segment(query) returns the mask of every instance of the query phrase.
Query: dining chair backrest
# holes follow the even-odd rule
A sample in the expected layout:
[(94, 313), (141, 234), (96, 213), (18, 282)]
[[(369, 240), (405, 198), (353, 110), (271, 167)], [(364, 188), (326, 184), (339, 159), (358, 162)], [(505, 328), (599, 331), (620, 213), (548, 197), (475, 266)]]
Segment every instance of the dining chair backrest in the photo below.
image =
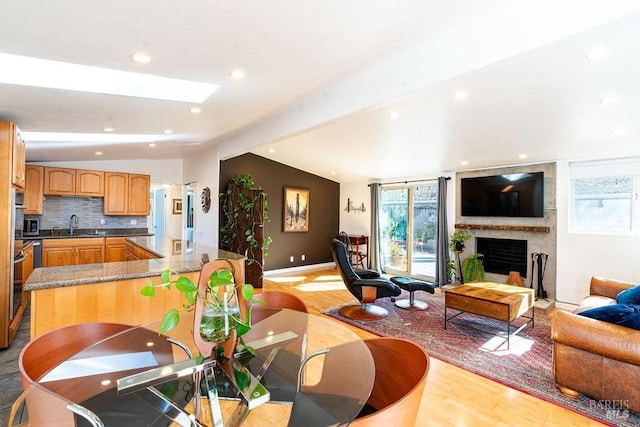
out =
[[(306, 313), (308, 313), (308, 308), (302, 299), (290, 293), (281, 291), (266, 291), (264, 292), (259, 292), (254, 294), (254, 299), (264, 301), (264, 305), (261, 303), (255, 303), (257, 304), (256, 308), (262, 307), (277, 308), (284, 308)], [(252, 311), (251, 318), (252, 324), (262, 320), (264, 312), (258, 309)]]
[(422, 397), (430, 364), (428, 352), (412, 341), (396, 338), (376, 338), (365, 341), (374, 359), (376, 368), (376, 377), (372, 392), (367, 402), (367, 406), (371, 408), (372, 412), (354, 420), (350, 425), (354, 427), (367, 427), (391, 425), (401, 427), (414, 426)]
[[(26, 390), (50, 370), (77, 353), (107, 338), (131, 328), (129, 325), (110, 323), (83, 323), (55, 329), (32, 340), (21, 351), (18, 362), (23, 389)], [(56, 397), (45, 390), (33, 389), (26, 399), (30, 425), (52, 425), (71, 426), (75, 425), (75, 416), (64, 405), (61, 398)], [(78, 393), (84, 394), (87, 390), (79, 390)]]

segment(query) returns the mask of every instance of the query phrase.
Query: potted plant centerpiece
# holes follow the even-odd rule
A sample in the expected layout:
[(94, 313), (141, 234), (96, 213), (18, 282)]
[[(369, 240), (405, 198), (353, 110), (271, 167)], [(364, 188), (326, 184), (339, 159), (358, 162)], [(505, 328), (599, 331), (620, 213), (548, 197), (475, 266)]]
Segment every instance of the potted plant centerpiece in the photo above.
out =
[[(156, 296), (156, 289), (175, 289), (184, 294), (187, 303), (183, 305), (182, 309), (188, 312), (193, 311), (196, 306), (197, 299), (201, 299), (203, 306), (199, 325), (199, 334), (202, 340), (220, 343), (229, 339), (235, 329), (237, 340), (243, 335), (251, 329), (250, 315), (251, 310), (241, 310), (239, 299), (251, 303), (259, 303), (263, 301), (253, 299), (254, 289), (252, 285), (246, 284), (237, 285), (235, 279), (235, 269), (232, 263), (223, 259), (220, 261), (227, 261), (229, 266), (213, 271), (203, 289), (199, 289), (190, 278), (183, 276), (171, 269), (164, 270), (161, 275), (161, 283), (155, 283), (151, 279), (141, 291), (142, 295), (152, 297)], [(176, 327), (180, 319), (180, 312), (179, 308), (173, 308), (163, 316), (160, 327), (159, 332), (164, 333)], [(243, 319), (241, 312), (246, 312)], [(242, 298), (238, 298), (238, 290)]]

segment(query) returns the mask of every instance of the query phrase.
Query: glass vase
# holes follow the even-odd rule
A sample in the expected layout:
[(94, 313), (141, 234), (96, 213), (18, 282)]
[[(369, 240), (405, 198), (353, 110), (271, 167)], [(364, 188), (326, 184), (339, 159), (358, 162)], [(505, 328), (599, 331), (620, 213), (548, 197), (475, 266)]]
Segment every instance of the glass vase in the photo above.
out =
[(239, 314), (239, 308), (235, 288), (235, 286), (230, 285), (228, 286), (220, 286), (211, 292), (216, 292), (215, 295), (211, 295), (211, 300), (205, 303), (201, 316), (199, 332), (202, 340), (220, 343), (229, 339), (236, 325), (235, 319)]

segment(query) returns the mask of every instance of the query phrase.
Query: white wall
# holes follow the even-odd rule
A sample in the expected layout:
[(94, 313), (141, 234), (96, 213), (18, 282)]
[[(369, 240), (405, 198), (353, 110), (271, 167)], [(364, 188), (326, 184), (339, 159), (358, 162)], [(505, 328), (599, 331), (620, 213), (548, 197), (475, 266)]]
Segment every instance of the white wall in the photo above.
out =
[[(196, 182), (196, 189), (195, 193), (196, 201), (194, 223), (194, 231), (195, 229), (194, 242), (216, 248), (218, 245), (218, 218), (219, 214), (218, 209), (219, 177), (219, 160), (220, 162), (218, 147), (214, 146), (195, 155), (184, 160), (184, 169), (183, 182), (186, 183)], [(209, 187), (211, 194), (211, 207), (208, 213), (204, 213), (200, 204), (202, 191), (205, 187)]]
[[(371, 212), (370, 189), (367, 182), (353, 182), (340, 185), (340, 231), (344, 231), (350, 235), (370, 235), (370, 216)], [(360, 207), (363, 202), (366, 212), (348, 212), (344, 210), (347, 204), (348, 198), (355, 207)]]
[(576, 304), (589, 293), (589, 281), (592, 275), (600, 275), (640, 283), (640, 263), (637, 256), (640, 252), (640, 236), (624, 236), (578, 233), (569, 233), (568, 229), (570, 208), (569, 204), (570, 188), (570, 175), (568, 161), (557, 162), (557, 197), (558, 217), (557, 254), (558, 260), (556, 281), (558, 303)]

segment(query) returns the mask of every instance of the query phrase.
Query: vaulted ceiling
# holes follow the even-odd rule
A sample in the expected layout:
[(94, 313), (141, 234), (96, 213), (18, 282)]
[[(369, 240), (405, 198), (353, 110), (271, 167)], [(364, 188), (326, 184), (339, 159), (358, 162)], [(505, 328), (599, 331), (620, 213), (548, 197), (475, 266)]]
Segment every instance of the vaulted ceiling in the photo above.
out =
[[(188, 110), (196, 104), (0, 83), (0, 118), (16, 122), (26, 132), (104, 133), (103, 128), (113, 128), (112, 134), (156, 134), (155, 147), (126, 140), (114, 143), (27, 140), (27, 161), (53, 161), (179, 158), (191, 156), (216, 143), (226, 158), (249, 151), (339, 182), (429, 175), (446, 171), (562, 159), (584, 159), (639, 155), (640, 69), (640, 4), (636, 1), (565, 1), (453, 0), (423, 1), (335, 0), (313, 1), (277, 0), (272, 2), (143, 0), (112, 2), (71, 0), (64, 2), (7, 0), (2, 6), (3, 24), (0, 28), (0, 53), (25, 56), (222, 85), (200, 107), (199, 115)], [(150, 54), (152, 62), (140, 65), (128, 57), (136, 51)], [(586, 54), (596, 47), (605, 49), (602, 58), (589, 60)], [(235, 69), (243, 69), (247, 75), (239, 81), (228, 76)]]

